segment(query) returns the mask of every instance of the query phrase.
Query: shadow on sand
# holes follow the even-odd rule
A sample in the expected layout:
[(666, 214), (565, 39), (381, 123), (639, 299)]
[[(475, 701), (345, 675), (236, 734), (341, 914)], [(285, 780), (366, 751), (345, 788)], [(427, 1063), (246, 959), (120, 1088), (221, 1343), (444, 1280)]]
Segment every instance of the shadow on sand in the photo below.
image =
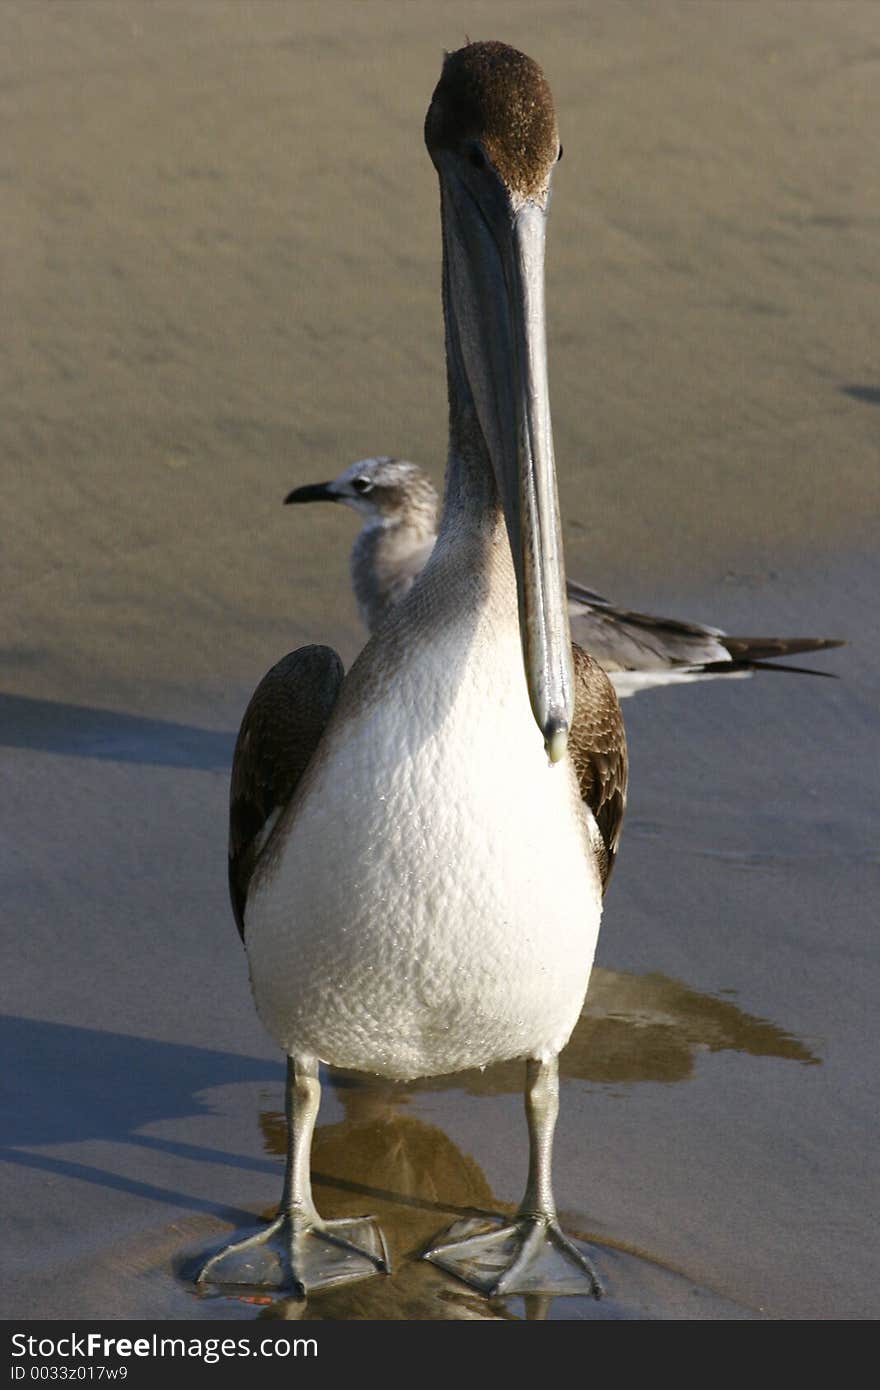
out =
[(131, 715), (100, 708), (0, 693), (0, 746), (29, 749), (86, 758), (129, 763), (227, 772), (231, 765), (235, 733), (212, 731), (186, 724)]

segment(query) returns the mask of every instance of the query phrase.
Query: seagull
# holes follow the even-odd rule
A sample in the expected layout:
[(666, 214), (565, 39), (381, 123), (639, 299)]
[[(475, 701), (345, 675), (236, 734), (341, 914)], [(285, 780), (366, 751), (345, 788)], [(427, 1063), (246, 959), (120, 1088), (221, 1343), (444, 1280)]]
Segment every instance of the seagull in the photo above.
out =
[[(642, 613), (618, 606), (591, 589), (569, 579), (566, 586), (571, 635), (608, 673), (620, 699), (655, 686), (734, 676), (746, 676), (759, 669), (826, 675), (799, 667), (768, 665), (777, 657), (822, 650), (842, 645), (838, 639), (731, 637), (718, 628)], [(430, 557), (436, 540), (440, 503), (435, 487), (422, 469), (410, 461), (384, 455), (357, 460), (331, 481), (297, 487), (284, 498), (286, 505), (323, 501), (347, 504), (364, 518), (352, 549), (350, 563), (352, 582), (360, 616), (368, 631), (375, 631), (388, 609), (406, 595)]]
[(581, 1012), (594, 956), (605, 890), (617, 854), (626, 798), (627, 754), (619, 703), (606, 674), (570, 640), (548, 391), (544, 304), (544, 243), (551, 179), (560, 149), (551, 91), (537, 63), (504, 43), (482, 41), (447, 55), (425, 121), (425, 141), (440, 182), (449, 437), (446, 495), (437, 541), (417, 579), (390, 609), (346, 676), (331, 648), (308, 646), (284, 657), (258, 685), (241, 723), (232, 769), (229, 876), (233, 911), (245, 944), (256, 1011), (287, 1057), (287, 1161), (277, 1218), (211, 1255), (198, 1272), (199, 1283), (262, 1285), (300, 1293), (388, 1270), (386, 1245), (373, 1217), (328, 1221), (317, 1211), (310, 1183), (310, 1148), (320, 1100), (319, 1064), (403, 1082), (522, 1058), (530, 1158), (524, 1198), (514, 1218), (467, 1219), (436, 1238), (425, 1258), (485, 1294), (602, 1292), (590, 1254), (561, 1230), (553, 1201), (551, 1153), (559, 1100), (558, 1057)]

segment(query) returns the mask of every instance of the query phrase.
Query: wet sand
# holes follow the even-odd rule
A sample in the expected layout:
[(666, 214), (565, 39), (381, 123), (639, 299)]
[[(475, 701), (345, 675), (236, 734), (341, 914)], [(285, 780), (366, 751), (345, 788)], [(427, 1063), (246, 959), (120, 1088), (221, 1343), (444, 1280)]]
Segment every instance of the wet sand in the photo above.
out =
[(485, 1303), (415, 1260), (420, 1245), (466, 1210), (508, 1210), (525, 1178), (525, 1126), (511, 1068), (389, 1092), (340, 1078), (328, 1082), (314, 1159), (327, 1215), (376, 1209), (390, 1238), (396, 1274), (310, 1300), (307, 1317), (876, 1318), (877, 1076), (878, 459), (877, 180), (871, 135), (878, 127), (880, 41), (873, 4), (547, 4), (403, 5), (5, 2), (0, 8), (2, 336), (0, 737), (4, 774), (2, 1297), (6, 1317), (299, 1317), (303, 1308), (194, 1295), (186, 1258), (278, 1200), (282, 1064), (254, 1013), (224, 885), (227, 775), (236, 725), (255, 681), (280, 654), (308, 640), (331, 641), (349, 662), (362, 641), (344, 565), (354, 519), (331, 508), (304, 516), (279, 505), (286, 491), (372, 452), (406, 453), (441, 474), (445, 425), (436, 179), (421, 143), (421, 122), (444, 50), (470, 37), (504, 37), (543, 62), (556, 95), (565, 154), (556, 182), (548, 252), (551, 383), (569, 572), (625, 603), (749, 632), (845, 636), (851, 645), (815, 660), (838, 681), (780, 675), (649, 692), (624, 705), (632, 759), (630, 810), (586, 1014), (565, 1056), (555, 1184), (569, 1229), (595, 1242), (610, 1299)]

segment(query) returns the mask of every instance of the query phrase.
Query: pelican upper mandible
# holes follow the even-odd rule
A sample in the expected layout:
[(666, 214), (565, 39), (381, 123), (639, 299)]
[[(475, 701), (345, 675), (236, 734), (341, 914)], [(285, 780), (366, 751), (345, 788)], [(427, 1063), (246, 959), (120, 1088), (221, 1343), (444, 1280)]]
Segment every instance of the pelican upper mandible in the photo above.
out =
[(293, 653), (268, 672), (245, 713), (232, 766), (230, 885), (259, 1015), (288, 1057), (288, 1155), (282, 1202), (276, 1220), (207, 1260), (199, 1280), (312, 1289), (388, 1268), (383, 1240), (372, 1218), (327, 1222), (315, 1209), (309, 1177), (310, 1144), (319, 1104), (319, 1063), (404, 1080), (523, 1058), (530, 1157), (525, 1194), (516, 1219), (460, 1223), (436, 1243), (427, 1258), (486, 1293), (600, 1291), (589, 1257), (559, 1229), (551, 1186), (551, 1148), (558, 1104), (557, 1057), (580, 1014), (594, 956), (604, 891), (617, 849), (626, 793), (626, 749), (618, 702), (604, 672), (570, 642), (547, 381), (543, 279), (546, 209), (560, 142), (550, 90), (538, 64), (505, 44), (473, 43), (447, 57), (425, 121), (425, 140), (440, 181), (449, 429), (446, 497), (437, 542), (421, 575), (367, 644), (346, 678), (334, 652), (318, 646)]

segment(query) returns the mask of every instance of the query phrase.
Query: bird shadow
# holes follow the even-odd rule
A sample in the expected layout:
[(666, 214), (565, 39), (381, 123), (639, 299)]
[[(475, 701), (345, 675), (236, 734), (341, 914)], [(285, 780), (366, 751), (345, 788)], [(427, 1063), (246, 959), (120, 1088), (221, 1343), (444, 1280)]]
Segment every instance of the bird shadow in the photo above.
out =
[(236, 736), (233, 732), (207, 730), (194, 725), (128, 714), (103, 708), (17, 695), (0, 693), (0, 745), (99, 760), (203, 770), (229, 770)]
[(849, 384), (839, 387), (840, 392), (859, 402), (876, 405), (880, 405), (880, 387), (861, 384)]
[(0, 1155), (3, 1162), (83, 1181), (175, 1206), (239, 1221), (252, 1219), (252, 1213), (117, 1173), (76, 1158), (34, 1150), (97, 1141), (129, 1144), (203, 1162), (221, 1162), (226, 1166), (277, 1172), (277, 1163), (270, 1159), (262, 1161), (173, 1140), (155, 1139), (138, 1131), (152, 1124), (212, 1113), (201, 1093), (240, 1082), (267, 1082), (282, 1085), (283, 1070), (279, 1063), (203, 1048), (134, 1037), (128, 1035), (7, 1015), (0, 1017), (0, 1049), (7, 1063), (0, 1080), (0, 1116), (3, 1138)]

